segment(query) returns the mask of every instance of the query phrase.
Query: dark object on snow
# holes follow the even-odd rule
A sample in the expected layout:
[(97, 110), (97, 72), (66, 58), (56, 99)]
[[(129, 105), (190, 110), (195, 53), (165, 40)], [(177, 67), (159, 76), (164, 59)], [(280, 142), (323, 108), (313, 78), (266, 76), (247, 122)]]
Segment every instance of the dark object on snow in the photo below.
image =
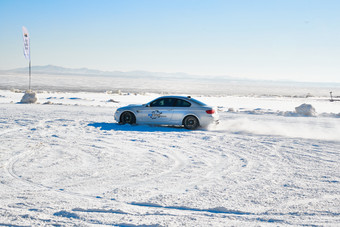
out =
[(106, 102), (110, 102), (119, 103), (119, 101), (116, 101), (112, 99), (111, 99)]
[[(330, 92), (330, 98), (331, 96), (330, 102), (339, 101), (340, 101), (340, 99), (333, 99), (332, 92)], [(340, 98), (339, 96), (334, 97), (336, 98)]]

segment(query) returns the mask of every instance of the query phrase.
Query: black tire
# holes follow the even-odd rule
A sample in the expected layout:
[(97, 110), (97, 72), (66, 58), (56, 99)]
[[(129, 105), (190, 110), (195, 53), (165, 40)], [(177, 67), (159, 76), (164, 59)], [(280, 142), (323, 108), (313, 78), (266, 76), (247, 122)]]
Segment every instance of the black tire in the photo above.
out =
[(136, 118), (134, 114), (132, 112), (126, 111), (127, 112), (123, 112), (120, 117), (120, 123), (123, 124), (131, 124), (131, 125), (136, 123)]
[(183, 123), (183, 124), (186, 129), (193, 130), (197, 129), (199, 127), (199, 123), (198, 119), (194, 116), (188, 116), (184, 118)]

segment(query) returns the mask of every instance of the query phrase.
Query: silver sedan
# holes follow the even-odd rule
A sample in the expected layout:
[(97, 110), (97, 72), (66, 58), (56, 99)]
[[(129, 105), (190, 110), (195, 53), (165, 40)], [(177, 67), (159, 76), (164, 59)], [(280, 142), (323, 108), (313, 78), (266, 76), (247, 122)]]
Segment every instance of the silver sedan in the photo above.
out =
[(114, 116), (116, 121), (122, 124), (143, 124), (166, 125), (178, 125), (183, 126), (187, 129), (193, 130), (199, 127), (205, 127), (211, 124), (218, 124), (219, 117), (216, 109), (188, 96), (189, 97), (179, 96), (163, 96), (165, 97), (160, 97), (146, 104), (140, 105), (131, 105), (117, 109)]

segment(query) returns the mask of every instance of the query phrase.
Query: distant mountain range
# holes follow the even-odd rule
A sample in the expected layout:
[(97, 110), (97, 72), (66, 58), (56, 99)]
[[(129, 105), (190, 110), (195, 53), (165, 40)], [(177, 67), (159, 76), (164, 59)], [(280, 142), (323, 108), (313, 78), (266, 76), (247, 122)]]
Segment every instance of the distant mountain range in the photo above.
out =
[[(47, 65), (45, 66), (33, 66), (32, 69), (32, 73), (45, 74), (65, 74), (69, 75), (70, 74), (95, 75), (104, 73), (103, 71), (88, 69), (89, 68), (84, 68), (74, 69), (57, 66), (51, 65)], [(7, 72), (18, 73), (27, 73), (28, 71), (28, 67), (23, 67), (25, 68), (18, 68), (10, 70), (7, 70)]]
[[(62, 75), (71, 75), (88, 76), (123, 77), (136, 77), (140, 78), (144, 77), (149, 78), (185, 79), (203, 79), (208, 77), (202, 76), (192, 75), (184, 73), (169, 73), (159, 72), (137, 71), (131, 71), (127, 72), (117, 71), (104, 71), (85, 68), (67, 68), (58, 66), (50, 65), (44, 66), (32, 66), (32, 74), (39, 74)], [(28, 73), (28, 67), (23, 68), (19, 68), (8, 70), (4, 70), (0, 71), (0, 72), (4, 73), (17, 74), (23, 74)], [(239, 80), (231, 77), (223, 77), (223, 79), (234, 80)], [(213, 79), (211, 76), (209, 79)]]
[[(171, 73), (159, 72), (137, 71), (130, 71), (126, 72), (120, 71), (104, 71), (85, 68), (67, 68), (59, 66), (51, 65), (47, 65), (43, 66), (32, 66), (32, 75), (36, 74), (53, 75), (63, 75), (99, 77), (111, 77), (118, 78), (131, 79), (136, 78), (141, 79), (141, 78), (157, 80), (160, 79), (164, 80), (189, 81), (201, 81), (211, 83), (237, 83), (253, 85), (259, 84), (264, 85), (275, 85), (279, 84), (285, 86), (297, 85), (300, 86), (316, 86), (314, 85), (323, 86), (334, 86), (339, 87), (340, 83), (322, 83), (304, 82), (284, 81), (262, 80), (251, 79), (243, 78), (237, 78), (229, 76), (213, 76), (193, 75), (185, 73)], [(0, 70), (0, 74), (28, 74), (28, 66), (23, 68), (19, 68), (8, 70)]]

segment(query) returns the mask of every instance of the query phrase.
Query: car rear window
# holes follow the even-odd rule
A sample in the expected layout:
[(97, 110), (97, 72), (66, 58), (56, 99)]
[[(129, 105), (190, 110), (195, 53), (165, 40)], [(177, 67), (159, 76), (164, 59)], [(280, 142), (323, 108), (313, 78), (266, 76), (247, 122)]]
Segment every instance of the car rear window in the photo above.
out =
[(186, 101), (181, 99), (177, 99), (174, 106), (177, 107), (190, 107), (191, 105), (192, 104)]
[(201, 106), (206, 106), (206, 104), (193, 98), (192, 98), (189, 100)]

